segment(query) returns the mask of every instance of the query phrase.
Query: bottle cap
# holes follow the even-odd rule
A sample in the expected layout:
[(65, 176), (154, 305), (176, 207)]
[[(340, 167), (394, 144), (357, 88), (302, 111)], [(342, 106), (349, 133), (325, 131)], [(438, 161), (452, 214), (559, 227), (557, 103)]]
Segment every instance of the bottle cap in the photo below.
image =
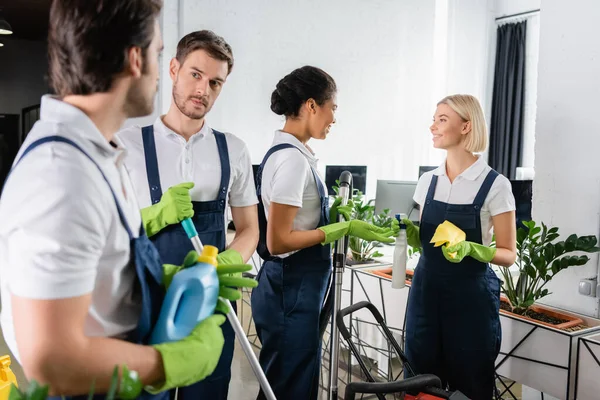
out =
[(209, 245), (205, 245), (203, 248), (202, 254), (198, 257), (198, 262), (202, 262), (210, 264), (215, 266), (215, 268), (218, 264), (217, 261), (218, 249), (214, 246)]

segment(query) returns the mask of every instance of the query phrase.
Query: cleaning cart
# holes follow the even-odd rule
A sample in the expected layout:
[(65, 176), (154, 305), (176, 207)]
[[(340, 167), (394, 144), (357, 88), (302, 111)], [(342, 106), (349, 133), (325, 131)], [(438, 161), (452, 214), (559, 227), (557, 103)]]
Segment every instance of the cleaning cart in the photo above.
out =
[[(459, 400), (470, 400), (465, 395), (459, 392), (450, 392), (443, 389), (441, 381), (437, 376), (429, 374), (416, 375), (403, 351), (386, 324), (381, 314), (374, 305), (366, 301), (362, 301), (340, 310), (336, 317), (336, 323), (339, 333), (346, 343), (350, 351), (357, 360), (363, 373), (368, 382), (351, 382), (346, 385), (344, 400), (355, 400), (357, 394), (375, 394), (379, 400), (386, 400), (385, 394), (404, 394), (404, 400), (438, 400), (442, 399)], [(391, 382), (377, 382), (360, 354), (358, 347), (353, 343), (350, 330), (345, 326), (344, 317), (363, 309), (367, 309), (373, 316), (383, 332), (386, 339), (391, 345), (397, 354), (409, 378)]]

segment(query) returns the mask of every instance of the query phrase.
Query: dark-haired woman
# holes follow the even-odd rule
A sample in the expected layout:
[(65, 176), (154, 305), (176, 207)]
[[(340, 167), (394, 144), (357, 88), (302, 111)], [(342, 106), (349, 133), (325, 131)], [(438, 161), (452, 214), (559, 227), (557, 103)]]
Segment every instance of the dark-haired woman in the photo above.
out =
[[(319, 386), (320, 351), (319, 318), (331, 270), (331, 250), (329, 244), (347, 234), (369, 240), (393, 242), (398, 229), (384, 229), (356, 220), (329, 224), (330, 219), (325, 184), (317, 172), (317, 158), (308, 145), (310, 139), (325, 139), (335, 121), (336, 101), (336, 85), (332, 77), (319, 68), (306, 66), (295, 70), (278, 82), (271, 99), (271, 111), (286, 117), (284, 128), (276, 132), (272, 146), (263, 159), (257, 174), (260, 235), (258, 253), (265, 261), (258, 275), (258, 286), (252, 293), (252, 310), (258, 336), (262, 344), (260, 363), (278, 399), (316, 400)], [(337, 207), (332, 210), (333, 218), (338, 212)], [(265, 398), (261, 390), (258, 399)]]

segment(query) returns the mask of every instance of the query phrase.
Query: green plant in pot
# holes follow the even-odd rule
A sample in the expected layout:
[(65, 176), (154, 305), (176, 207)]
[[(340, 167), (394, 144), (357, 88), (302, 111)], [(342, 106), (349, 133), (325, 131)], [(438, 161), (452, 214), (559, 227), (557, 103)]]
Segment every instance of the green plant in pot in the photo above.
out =
[[(351, 218), (357, 220), (361, 220), (375, 225), (381, 227), (392, 227), (393, 217), (389, 215), (389, 209), (385, 209), (381, 213), (377, 214), (375, 212), (374, 200), (366, 201), (362, 192), (354, 188), (351, 201), (352, 207)], [(353, 236), (349, 238), (348, 246), (352, 259), (352, 263), (357, 264), (371, 261), (384, 255), (375, 249), (380, 242), (364, 240)], [(339, 180), (336, 180), (336, 185), (332, 187), (336, 194), (338, 194), (339, 184)]]
[(596, 245), (598, 240), (596, 236), (579, 236), (572, 234), (565, 240), (558, 241), (559, 235), (557, 227), (548, 228), (543, 222), (540, 227), (533, 221), (523, 222), (524, 228), (519, 228), (517, 232), (517, 257), (516, 264), (519, 270), (519, 275), (515, 284), (508, 268), (500, 268), (504, 281), (502, 290), (508, 299), (513, 313), (526, 316), (530, 311), (530, 307), (538, 300), (550, 294), (546, 286), (559, 272), (572, 266), (583, 266), (590, 260), (588, 256), (574, 253), (594, 253), (600, 250)]

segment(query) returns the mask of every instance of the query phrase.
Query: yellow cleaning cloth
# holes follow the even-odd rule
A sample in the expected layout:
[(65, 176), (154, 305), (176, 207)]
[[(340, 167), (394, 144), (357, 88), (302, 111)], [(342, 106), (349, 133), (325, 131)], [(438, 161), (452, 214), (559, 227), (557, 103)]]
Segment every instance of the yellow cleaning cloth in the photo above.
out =
[[(466, 234), (459, 228), (447, 220), (440, 224), (437, 228), (430, 242), (430, 243), (434, 243), (434, 247), (438, 247), (446, 244), (450, 247), (462, 242), (466, 240)], [(448, 253), (453, 259), (456, 255), (456, 253)]]

